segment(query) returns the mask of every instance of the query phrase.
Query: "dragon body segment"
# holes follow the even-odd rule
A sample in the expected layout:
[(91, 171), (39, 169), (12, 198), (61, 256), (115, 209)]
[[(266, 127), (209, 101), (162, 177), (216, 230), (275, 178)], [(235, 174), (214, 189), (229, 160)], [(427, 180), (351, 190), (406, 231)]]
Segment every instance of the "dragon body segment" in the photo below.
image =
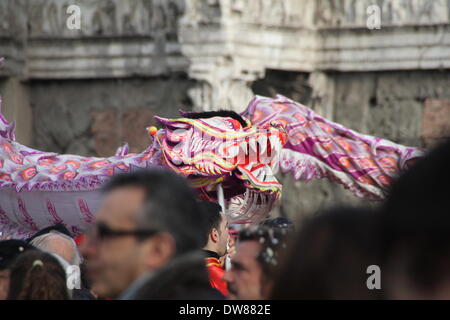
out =
[(140, 153), (128, 153), (127, 144), (119, 148), (114, 156), (104, 158), (52, 153), (32, 149), (15, 141), (13, 123), (8, 122), (0, 112), (0, 232), (5, 236), (24, 238), (51, 224), (62, 221), (76, 235), (85, 232), (95, 219), (95, 214), (100, 204), (100, 188), (113, 174), (156, 166), (168, 168), (186, 177), (197, 191), (201, 199), (217, 201), (217, 190), (219, 182), (223, 188), (228, 215), (231, 222), (240, 223), (257, 223), (265, 218), (281, 198), (282, 187), (274, 175), (280, 170), (304, 181), (324, 177), (342, 184), (357, 196), (372, 199), (383, 199), (392, 178), (405, 169), (417, 158), (424, 154), (421, 150), (396, 144), (390, 141), (358, 133), (317, 115), (313, 110), (282, 96), (278, 96), (274, 99), (256, 96), (241, 115), (242, 122), (228, 116), (194, 117), (193, 113), (181, 112), (181, 117), (176, 119), (155, 118), (163, 125), (150, 139), (149, 147)]

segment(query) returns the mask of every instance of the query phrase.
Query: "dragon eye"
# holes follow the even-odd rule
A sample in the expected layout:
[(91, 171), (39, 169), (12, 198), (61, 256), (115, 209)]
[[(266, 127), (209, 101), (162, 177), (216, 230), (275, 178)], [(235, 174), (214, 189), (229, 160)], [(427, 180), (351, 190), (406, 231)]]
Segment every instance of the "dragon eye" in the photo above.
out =
[(230, 128), (236, 130), (242, 129), (242, 127), (239, 121), (235, 120), (236, 119), (232, 119), (227, 122), (230, 124)]

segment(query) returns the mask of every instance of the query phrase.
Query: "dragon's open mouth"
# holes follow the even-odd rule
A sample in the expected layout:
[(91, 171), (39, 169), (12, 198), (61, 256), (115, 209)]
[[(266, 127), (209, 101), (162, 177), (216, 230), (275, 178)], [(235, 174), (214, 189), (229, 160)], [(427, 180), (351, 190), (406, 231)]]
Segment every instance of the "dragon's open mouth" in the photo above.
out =
[[(243, 168), (238, 168), (228, 175), (217, 178), (206, 178), (202, 176), (194, 175), (188, 176), (189, 181), (198, 192), (201, 199), (209, 201), (218, 201), (218, 184), (221, 183), (225, 201), (226, 213), (231, 223), (239, 222), (240, 223), (258, 223), (269, 213), (276, 204), (280, 197), (281, 193), (281, 186), (275, 178), (264, 181), (258, 181), (255, 185), (254, 177), (250, 171), (247, 171)], [(264, 170), (270, 170), (270, 167), (264, 166)], [(266, 175), (267, 179), (273, 175)]]
[(233, 122), (230, 128), (230, 118), (214, 118), (205, 119), (169, 119), (157, 118), (166, 128), (157, 135), (166, 164), (177, 173), (187, 177), (202, 199), (212, 201), (218, 201), (217, 188), (221, 184), (227, 212), (231, 222), (256, 222), (266, 216), (280, 197), (281, 191), (281, 186), (274, 175), (278, 164), (277, 158), (286, 140), (284, 131), (275, 126), (241, 128), (238, 124)]

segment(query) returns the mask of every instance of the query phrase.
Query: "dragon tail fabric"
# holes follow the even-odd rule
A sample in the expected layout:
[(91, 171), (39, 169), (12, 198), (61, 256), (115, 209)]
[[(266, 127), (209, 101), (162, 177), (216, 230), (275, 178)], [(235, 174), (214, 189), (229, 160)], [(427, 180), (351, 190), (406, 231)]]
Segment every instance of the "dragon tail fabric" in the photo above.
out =
[(21, 144), (15, 140), (14, 129), (14, 123), (9, 123), (0, 111), (0, 236), (21, 239), (27, 238), (37, 231), (50, 225), (63, 222), (74, 235), (82, 234), (94, 221), (94, 215), (100, 204), (100, 187), (115, 173), (129, 171), (150, 166), (160, 166), (160, 152), (154, 142), (140, 154), (128, 153), (128, 148), (126, 144), (117, 150), (116, 155), (108, 158), (88, 157), (66, 154), (60, 154), (35, 150)]
[(252, 124), (257, 126), (266, 122), (277, 123), (281, 125), (287, 130), (288, 140), (278, 157), (279, 167), (283, 173), (290, 173), (298, 180), (307, 182), (313, 179), (327, 178), (341, 184), (357, 196), (374, 200), (382, 200), (386, 195), (391, 181), (401, 172), (411, 166), (415, 160), (423, 155), (423, 151), (416, 148), (404, 146), (384, 139), (362, 134), (326, 119), (317, 114), (312, 110), (301, 104), (279, 95), (275, 99), (257, 96), (252, 101), (242, 115), (251, 120)]
[(283, 96), (278, 96), (274, 99), (256, 96), (242, 114), (246, 120), (244, 124), (229, 116), (196, 117), (190, 118), (183, 114), (181, 118), (169, 119), (155, 117), (164, 126), (150, 137), (150, 146), (140, 153), (130, 153), (126, 143), (111, 157), (101, 158), (39, 151), (23, 145), (15, 140), (14, 127), (0, 112), (0, 231), (2, 235), (22, 239), (49, 225), (62, 222), (75, 235), (85, 232), (94, 221), (101, 199), (99, 188), (116, 173), (157, 166), (166, 167), (187, 178), (203, 200), (217, 201), (217, 184), (222, 183), (229, 221), (235, 223), (257, 223), (263, 220), (278, 203), (282, 192), (282, 187), (274, 174), (280, 169), (286, 173), (291, 173), (296, 179), (307, 181), (324, 177), (342, 184), (356, 195), (370, 199), (383, 199), (393, 178), (424, 153), (420, 150), (396, 144), (390, 141), (358, 133), (343, 126), (323, 118), (310, 109)]

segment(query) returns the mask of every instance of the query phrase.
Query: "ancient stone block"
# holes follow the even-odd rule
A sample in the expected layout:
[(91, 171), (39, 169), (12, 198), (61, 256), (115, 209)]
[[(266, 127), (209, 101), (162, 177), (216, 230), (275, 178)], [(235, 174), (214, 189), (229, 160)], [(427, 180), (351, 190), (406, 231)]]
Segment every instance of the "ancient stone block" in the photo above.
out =
[(154, 124), (153, 116), (155, 115), (153, 111), (149, 109), (141, 108), (136, 108), (127, 110), (122, 113), (121, 121), (121, 125), (123, 132), (121, 139), (129, 144), (130, 152), (141, 152), (148, 146), (150, 141), (148, 135), (145, 128), (153, 124)]
[(432, 146), (440, 142), (444, 139), (450, 137), (450, 99), (427, 99), (424, 104), (421, 135), (424, 142), (427, 147)]
[(372, 74), (349, 73), (347, 74), (339, 74), (334, 77), (335, 83), (334, 110), (333, 109), (334, 116), (333, 120), (352, 129), (365, 133), (367, 133), (367, 123), (369, 121), (369, 111), (368, 109), (371, 97), (374, 91), (374, 78)]
[(118, 116), (118, 111), (114, 109), (107, 110), (92, 111), (92, 124), (91, 131), (93, 135), (94, 139), (94, 148), (97, 155), (105, 157), (113, 155), (120, 143), (121, 125)]
[(6, 80), (0, 82), (0, 104), (2, 107), (1, 111), (9, 121), (16, 121), (16, 123), (20, 122), (20, 125), (16, 126), (15, 134), (16, 136), (16, 140), (23, 144), (28, 145), (32, 144), (32, 113), (28, 93), (28, 87), (16, 78), (6, 78)]

